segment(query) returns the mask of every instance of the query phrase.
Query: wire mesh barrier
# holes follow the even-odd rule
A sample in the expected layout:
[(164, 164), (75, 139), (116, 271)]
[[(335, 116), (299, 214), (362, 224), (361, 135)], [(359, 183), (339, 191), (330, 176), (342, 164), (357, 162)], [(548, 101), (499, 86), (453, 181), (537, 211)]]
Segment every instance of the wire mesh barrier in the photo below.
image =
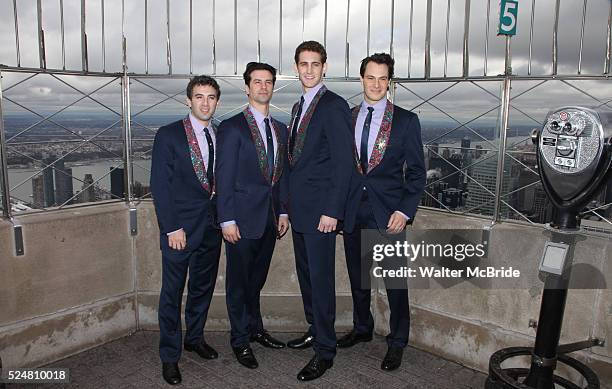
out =
[[(365, 55), (381, 51), (392, 52), (397, 64), (389, 95), (394, 103), (420, 114), (427, 167), (427, 187), (420, 205), (448, 212), (529, 223), (549, 222), (551, 210), (539, 181), (530, 135), (532, 128), (541, 126), (548, 110), (568, 104), (612, 108), (610, 76), (612, 3), (606, 0), (575, 2), (544, 0), (522, 2), (517, 22), (520, 33), (510, 40), (496, 37), (498, 3), (490, 0), (362, 1), (281, 0), (270, 2), (236, 0), (232, 2), (147, 0), (128, 2), (117, 0), (4, 1), (0, 3), (0, 73), (3, 79), (0, 88), (0, 206), (5, 217), (34, 210), (47, 210), (100, 201), (124, 200), (133, 204), (151, 198), (148, 188), (152, 142), (157, 128), (186, 115), (185, 86), (191, 74), (212, 73), (221, 82), (222, 98), (214, 120), (218, 123), (245, 107), (244, 84), (240, 76), (243, 66), (252, 59), (268, 62), (279, 69), (271, 115), (287, 123), (292, 105), (301, 92), (293, 71), (293, 48), (304, 39), (317, 39), (326, 45), (328, 52), (327, 85), (353, 105), (360, 104), (359, 62)], [(612, 231), (612, 188), (609, 184), (583, 213), (583, 218), (593, 231)]]

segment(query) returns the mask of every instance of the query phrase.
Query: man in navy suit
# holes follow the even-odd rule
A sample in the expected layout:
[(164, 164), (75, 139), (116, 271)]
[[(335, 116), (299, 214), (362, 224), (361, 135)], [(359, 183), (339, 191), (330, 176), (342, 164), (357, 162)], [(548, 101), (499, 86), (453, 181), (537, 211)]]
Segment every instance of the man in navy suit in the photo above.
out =
[[(353, 301), (353, 330), (338, 340), (338, 347), (343, 348), (371, 340), (374, 326), (370, 305), (370, 285), (361, 285), (361, 229), (375, 229), (391, 234), (400, 234), (414, 218), (426, 180), (420, 124), (417, 115), (392, 104), (386, 98), (389, 82), (393, 75), (394, 61), (389, 54), (378, 53), (362, 59), (360, 72), (364, 95), (364, 101), (352, 110), (355, 152), (352, 181), (345, 221), (344, 245)], [(407, 345), (410, 325), (408, 293), (407, 288), (393, 289), (388, 286), (387, 290), (390, 312), (390, 332), (387, 338), (388, 350), (380, 368), (384, 370), (395, 370), (400, 366), (404, 347)]]
[(264, 63), (250, 62), (243, 75), (249, 104), (242, 112), (222, 122), (219, 128), (217, 170), (218, 215), (226, 245), (227, 262), (226, 273), (226, 299), (231, 328), (231, 345), (239, 363), (249, 368), (258, 368), (258, 363), (249, 345), (249, 341), (256, 341), (268, 348), (281, 348), (286, 345), (272, 337), (264, 330), (260, 308), (260, 293), (265, 283), (277, 237), (282, 237), (289, 228), (287, 212), (288, 173), (286, 167), (287, 126), (271, 117), (269, 107), (276, 78), (276, 68)]
[(290, 341), (287, 345), (292, 348), (305, 348), (313, 345), (315, 355), (298, 374), (298, 380), (307, 381), (320, 377), (332, 365), (336, 350), (336, 338), (334, 329), (335, 313), (335, 246), (338, 223), (344, 216), (352, 169), (352, 133), (350, 127), (350, 111), (345, 100), (325, 87), (321, 80), (327, 68), (325, 49), (319, 42), (307, 41), (300, 44), (295, 51), (295, 69), (302, 85), (303, 94), (299, 102), (294, 105), (290, 127), (289, 156), (290, 165), (289, 208), (298, 279), (301, 291), (306, 319), (310, 326), (308, 331), (300, 338)]
[(160, 243), (162, 255), (162, 284), (159, 301), (160, 355), (164, 380), (171, 384), (181, 383), (181, 376), (178, 365), (182, 349), (181, 303), (187, 275), (189, 271), (188, 295), (185, 310), (186, 335), (184, 341), (185, 350), (194, 352), (206, 359), (218, 358), (217, 352), (204, 341), (203, 331), (215, 284), (221, 247), (221, 233), (216, 226), (214, 189), (215, 129), (212, 120), (220, 95), (220, 88), (216, 81), (208, 76), (195, 76), (188, 84), (186, 102), (191, 112), (183, 119), (160, 128), (155, 137), (152, 156), (151, 188), (160, 231)]

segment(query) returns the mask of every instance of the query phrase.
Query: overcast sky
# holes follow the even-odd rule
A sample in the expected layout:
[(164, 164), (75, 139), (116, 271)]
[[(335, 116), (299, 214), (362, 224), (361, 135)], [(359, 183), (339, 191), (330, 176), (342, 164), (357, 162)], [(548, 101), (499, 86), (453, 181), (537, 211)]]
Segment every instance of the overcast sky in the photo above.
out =
[[(293, 49), (304, 39), (324, 40), (325, 0), (282, 0), (282, 63), (279, 65), (279, 0), (261, 1), (251, 0), (238, 0), (237, 69), (240, 75), (246, 63), (256, 59), (258, 35), (261, 43), (261, 60), (281, 68), (282, 74), (293, 76)], [(101, 0), (86, 0), (86, 9), (89, 67), (93, 71), (121, 72), (121, 42), (122, 30), (127, 38), (128, 71), (140, 74), (145, 73), (145, 0), (126, 0), (123, 24), (121, 0), (104, 0), (105, 64), (102, 55)], [(397, 77), (424, 77), (424, 63), (426, 0), (414, 0), (412, 16), (412, 42), (410, 46), (410, 0), (395, 0), (392, 31), (391, 0), (371, 0), (370, 52), (389, 51), (392, 33)], [(596, 100), (577, 91), (579, 87), (603, 102), (612, 99), (612, 87), (609, 81), (570, 81), (576, 88), (553, 80), (516, 99), (514, 105), (529, 116), (514, 110), (510, 122), (536, 126), (548, 110), (561, 105), (601, 105)], [(459, 83), (431, 101), (439, 108), (462, 121), (493, 110), (478, 121), (494, 123), (498, 115), (499, 82)], [(610, 0), (588, 0), (582, 55), (582, 74), (603, 74)], [(34, 109), (52, 112), (80, 98), (76, 92), (52, 77), (45, 75), (36, 77), (4, 93), (10, 98)], [(577, 74), (579, 56), (583, 0), (561, 1), (559, 24), (558, 74)], [(551, 71), (554, 0), (537, 0), (534, 17), (531, 74), (548, 75)], [(194, 73), (212, 73), (213, 0), (194, 1), (193, 6), (193, 35), (192, 69)], [(345, 76), (345, 36), (347, 24), (347, 0), (328, 1), (327, 25), (328, 77)], [(215, 3), (216, 71), (220, 75), (234, 75), (234, 2), (225, 0)], [(170, 34), (173, 74), (189, 74), (189, 0), (170, 0)], [(148, 72), (158, 74), (169, 73), (166, 58), (166, 0), (148, 0)], [(357, 78), (359, 62), (367, 53), (368, 0), (351, 0), (349, 14), (349, 75)], [(36, 25), (36, 0), (17, 0), (21, 67), (39, 67)], [(446, 120), (445, 114), (421, 101), (452, 85), (445, 83), (411, 83), (397, 89), (396, 102), (408, 108), (416, 107), (424, 122)], [(470, 76), (483, 76), (486, 29), (486, 0), (471, 0), (469, 50)], [(80, 0), (64, 0), (65, 52), (67, 69), (81, 70)], [(461, 76), (465, 0), (452, 0), (448, 38), (447, 76)], [(48, 68), (62, 68), (59, 0), (44, 0), (43, 5), (43, 23)], [(520, 0), (517, 35), (512, 42), (512, 65), (514, 74), (526, 75), (528, 67), (530, 26), (533, 1)], [(444, 73), (447, 9), (447, 0), (433, 0), (431, 76), (440, 78)], [(17, 66), (12, 0), (0, 0), (0, 63), (10, 66)], [(503, 73), (504, 38), (496, 36), (498, 1), (492, 0), (489, 14), (487, 75)], [(228, 112), (245, 101), (241, 81), (230, 80), (221, 84), (223, 92), (220, 113)], [(133, 114), (165, 98), (143, 84), (132, 82)], [(289, 85), (276, 93), (273, 103), (287, 112), (300, 91), (297, 82), (279, 81), (277, 87)], [(95, 94), (96, 98), (119, 112), (121, 106), (119, 82), (115, 81)], [(61, 77), (87, 94), (107, 82), (107, 78)], [(142, 81), (173, 95), (184, 89), (187, 80), (148, 79)], [(359, 94), (360, 84), (328, 82), (329, 86), (347, 98)], [(149, 112), (171, 112), (184, 109), (179, 102), (171, 101), (162, 104)], [(512, 92), (515, 96), (535, 85), (537, 81), (515, 81)], [(2, 82), (4, 90), (26, 75), (4, 72)], [(8, 101), (2, 103), (6, 114), (24, 111)], [(92, 108), (94, 104), (84, 99), (73, 110)], [(349, 102), (359, 103), (359, 95)]]

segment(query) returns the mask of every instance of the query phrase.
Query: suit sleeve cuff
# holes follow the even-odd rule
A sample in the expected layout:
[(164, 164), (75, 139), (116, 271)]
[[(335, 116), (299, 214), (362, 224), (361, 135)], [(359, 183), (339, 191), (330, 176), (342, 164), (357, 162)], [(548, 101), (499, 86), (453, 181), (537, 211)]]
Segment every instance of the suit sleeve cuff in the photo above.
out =
[(175, 233), (183, 230), (181, 227), (180, 229), (170, 232), (166, 233), (167, 236), (169, 236)]
[(404, 217), (406, 221), (409, 221), (410, 219), (410, 217), (409, 217), (405, 214), (402, 212), (398, 210), (394, 211), (397, 213), (398, 213)]
[(284, 213), (283, 213), (279, 215), (279, 217), (283, 217), (288, 218), (288, 214)]

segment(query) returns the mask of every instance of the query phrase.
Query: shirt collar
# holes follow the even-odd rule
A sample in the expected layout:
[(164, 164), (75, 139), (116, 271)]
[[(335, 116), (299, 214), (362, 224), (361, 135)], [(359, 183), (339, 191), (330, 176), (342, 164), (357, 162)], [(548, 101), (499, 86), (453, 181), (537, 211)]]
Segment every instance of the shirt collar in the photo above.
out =
[(321, 82), (315, 86), (305, 93), (303, 95), (306, 103), (306, 101), (308, 102), (312, 101), (314, 97), (322, 87), (323, 85), (323, 83)]
[(387, 99), (382, 99), (373, 105), (367, 103), (364, 99), (361, 105), (361, 110), (367, 110), (368, 107), (373, 107), (375, 112), (379, 113), (384, 112), (387, 103)]
[(249, 104), (249, 109), (250, 111), (253, 115), (258, 125), (263, 125), (264, 119), (267, 118), (270, 120), (271, 120), (270, 114), (267, 115), (269, 116), (266, 116), (262, 113), (256, 109), (256, 108)]
[[(189, 117), (193, 130), (198, 133), (203, 133), (205, 127), (198, 119), (194, 117), (192, 113), (190, 111), (189, 116)], [(209, 124), (209, 129), (211, 126), (209, 122)]]

